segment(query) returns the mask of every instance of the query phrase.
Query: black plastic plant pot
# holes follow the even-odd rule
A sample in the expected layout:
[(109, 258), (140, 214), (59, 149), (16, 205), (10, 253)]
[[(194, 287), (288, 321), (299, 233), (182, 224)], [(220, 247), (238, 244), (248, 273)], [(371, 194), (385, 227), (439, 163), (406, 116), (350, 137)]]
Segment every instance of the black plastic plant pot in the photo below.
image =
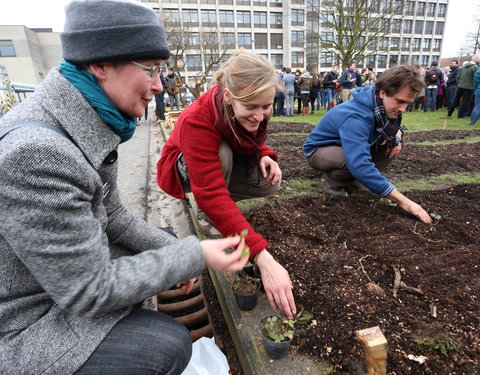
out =
[(255, 263), (253, 266), (253, 276), (259, 278), (260, 280), (260, 291), (264, 293), (265, 293), (265, 291), (262, 280), (261, 279), (261, 272), (257, 265)]
[(258, 288), (257, 291), (254, 293), (250, 295), (241, 295), (234, 292), (235, 298), (238, 306), (240, 310), (245, 311), (249, 311), (255, 308), (255, 307), (257, 303), (258, 292)]
[(252, 263), (248, 262), (247, 263), (243, 269), (243, 270), (248, 276), (252, 277), (256, 277), (254, 271), (254, 265)]
[(280, 359), (284, 357), (288, 354), (291, 340), (284, 341), (278, 342), (273, 341), (264, 335), (263, 331), (263, 327), (267, 317), (261, 320), (259, 327), (262, 338), (263, 343), (266, 354), (272, 359)]

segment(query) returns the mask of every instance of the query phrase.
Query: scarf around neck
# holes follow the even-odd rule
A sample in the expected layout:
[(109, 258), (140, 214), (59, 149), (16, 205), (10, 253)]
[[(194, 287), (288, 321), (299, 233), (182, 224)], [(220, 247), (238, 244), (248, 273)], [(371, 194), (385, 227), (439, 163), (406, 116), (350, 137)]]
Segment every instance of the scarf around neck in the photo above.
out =
[(81, 68), (65, 60), (60, 63), (60, 72), (82, 95), (103, 120), (108, 124), (121, 139), (121, 143), (130, 139), (133, 135), (136, 128), (136, 122), (135, 118), (122, 113), (115, 107), (99, 84), (95, 76)]
[(214, 89), (213, 95), (214, 103), (218, 116), (215, 121), (214, 125), (217, 130), (223, 137), (234, 154), (240, 155), (244, 157), (244, 164), (246, 169), (249, 170), (255, 167), (260, 161), (260, 152), (267, 136), (267, 125), (269, 118), (264, 119), (260, 124), (258, 130), (254, 133), (249, 132), (242, 126), (238, 122), (233, 116), (229, 116), (233, 121), (233, 130), (226, 118), (225, 113), (224, 106), (223, 91), (220, 84)]
[(393, 148), (398, 145), (398, 140), (396, 136), (401, 124), (402, 116), (401, 114), (395, 119), (388, 118), (383, 105), (383, 101), (380, 96), (380, 90), (373, 90), (374, 104), (375, 125), (376, 131), (381, 135), (378, 139), (378, 146), (385, 139), (387, 148)]

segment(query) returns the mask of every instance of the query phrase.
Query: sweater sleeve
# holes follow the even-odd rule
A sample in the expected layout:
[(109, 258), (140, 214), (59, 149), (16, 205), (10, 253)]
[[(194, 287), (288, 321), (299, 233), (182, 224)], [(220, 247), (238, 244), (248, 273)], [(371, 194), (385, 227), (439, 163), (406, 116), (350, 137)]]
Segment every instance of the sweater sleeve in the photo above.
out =
[(347, 167), (352, 175), (361, 183), (374, 193), (384, 197), (390, 194), (395, 188), (380, 172), (372, 160), (369, 141), (369, 134), (372, 124), (359, 117), (354, 116), (349, 118), (339, 127), (339, 133)]
[[(38, 142), (27, 142), (0, 158), (0, 206), (8, 213), (1, 221), (2, 234), (19, 258), (28, 268), (35, 279), (55, 302), (63, 309), (74, 315), (90, 317), (113, 311), (139, 302), (170, 287), (179, 281), (188, 279), (200, 274), (204, 266), (203, 254), (197, 239), (192, 236), (166, 244), (159, 237), (150, 242), (150, 249), (137, 254), (128, 249), (128, 239), (118, 240), (123, 246), (112, 244), (108, 234), (109, 216), (107, 209), (103, 208), (101, 198), (103, 194), (98, 176), (76, 148), (59, 147), (57, 143), (46, 140)], [(125, 235), (132, 232), (127, 229)]]
[[(212, 125), (198, 114), (191, 114), (188, 118), (184, 118), (181, 129), (181, 146), (187, 167), (192, 191), (196, 201), (201, 210), (209, 217), (213, 224), (220, 232), (224, 236), (239, 234), (244, 229), (248, 230), (246, 241), (251, 250), (252, 257), (268, 246), (268, 242), (259, 234), (255, 232), (231, 198), (222, 172), (221, 163), (218, 153), (222, 137)], [(267, 154), (272, 151), (265, 146), (264, 150)]]

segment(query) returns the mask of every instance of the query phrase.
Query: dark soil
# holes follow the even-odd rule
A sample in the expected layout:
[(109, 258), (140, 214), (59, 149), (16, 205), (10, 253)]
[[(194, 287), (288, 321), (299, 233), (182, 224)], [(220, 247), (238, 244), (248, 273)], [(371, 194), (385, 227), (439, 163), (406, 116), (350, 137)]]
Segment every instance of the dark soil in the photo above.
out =
[[(480, 207), (476, 203), (480, 194), (480, 185), (460, 185), (449, 189), (432, 192), (411, 192), (409, 196), (429, 211), (438, 213), (442, 217), (432, 225), (422, 224), (395, 207), (380, 202), (367, 193), (359, 193), (342, 200), (312, 196), (301, 196), (286, 200), (271, 200), (263, 206), (250, 210), (246, 216), (255, 229), (266, 237), (271, 244), (270, 251), (291, 274), (297, 304), (314, 314), (317, 324), (296, 335), (293, 343), (300, 351), (333, 364), (339, 372), (342, 362), (364, 363), (364, 355), (354, 331), (379, 325), (388, 341), (388, 369), (390, 374), (476, 374), (480, 372), (479, 302), (480, 286), (480, 237)], [(438, 352), (430, 353), (416, 345), (415, 339), (448, 337), (458, 344), (460, 352), (443, 356)], [(402, 282), (425, 292), (422, 297), (399, 289), (397, 298), (392, 296), (394, 273), (393, 266), (400, 270)], [(421, 365), (406, 358), (408, 354), (428, 356), (426, 364)], [(366, 289), (369, 282), (377, 284), (385, 293), (384, 297)], [(431, 306), (437, 306), (437, 319), (430, 315)]]
[[(396, 207), (380, 202), (370, 193), (357, 193), (344, 200), (329, 199), (322, 196), (303, 196), (285, 200), (271, 200), (265, 205), (245, 213), (249, 222), (270, 241), (272, 252), (291, 274), (297, 303), (315, 314), (318, 326), (311, 326), (294, 340), (300, 351), (330, 362), (340, 371), (341, 364), (363, 362), (363, 353), (355, 334), (356, 330), (379, 325), (387, 338), (389, 350), (388, 369), (390, 374), (469, 374), (480, 373), (479, 301), (480, 287), (480, 239), (478, 235), (480, 212), (477, 202), (480, 195), (480, 185), (460, 185), (433, 192), (411, 192), (407, 195), (430, 212), (438, 214), (440, 218), (432, 225), (422, 224)], [(406, 133), (406, 147), (385, 172), (386, 176), (397, 180), (414, 179), (448, 173), (479, 172), (479, 145), (463, 143), (445, 146), (409, 146), (408, 142), (457, 139), (480, 135), (480, 131), (437, 130), (429, 132)], [(272, 123), (267, 144), (279, 153), (279, 160), (285, 180), (301, 178), (317, 178), (321, 175), (309, 167), (304, 159), (301, 147), (313, 125)], [(416, 343), (415, 339), (448, 337), (458, 344), (461, 352), (442, 355), (435, 351), (430, 353)], [(409, 286), (420, 288), (425, 294), (421, 296), (400, 290), (396, 299), (392, 293), (395, 274), (393, 267), (399, 270), (403, 281)], [(421, 365), (405, 357), (409, 354), (428, 356), (427, 364)], [(385, 296), (379, 296), (365, 287), (370, 281), (383, 289)], [(436, 306), (438, 313), (437, 319), (431, 316), (431, 306)], [(278, 135), (287, 132), (306, 134)]]
[[(317, 324), (296, 332), (293, 344), (299, 351), (334, 365), (334, 374), (354, 373), (346, 370), (356, 368), (360, 374), (366, 373), (363, 351), (354, 331), (379, 325), (388, 341), (388, 374), (480, 374), (480, 251), (480, 205), (480, 185), (459, 185), (436, 191), (412, 191), (405, 194), (433, 214), (438, 215), (433, 225), (423, 224), (394, 206), (379, 201), (377, 197), (367, 192), (354, 193), (345, 199), (328, 198), (323, 195), (299, 196), (288, 199), (268, 199), (264, 205), (248, 211), (244, 214), (255, 229), (269, 240), (271, 252), (289, 272), (292, 278), (297, 306), (313, 312)], [(415, 146), (408, 145), (385, 173), (390, 178), (411, 179), (448, 173), (479, 171), (478, 162), (480, 155), (478, 144), (458, 144), (446, 146)], [(308, 167), (300, 147), (313, 126), (304, 124), (273, 123), (270, 127), (267, 144), (279, 153), (279, 160), (285, 180), (301, 178), (319, 178), (320, 174)], [(408, 133), (408, 141), (441, 140), (480, 136), (480, 131), (439, 131)], [(453, 340), (459, 351), (442, 354), (437, 350), (420, 346), (416, 341), (428, 338)], [(219, 307), (213, 327), (225, 342), (225, 349), (234, 374), (241, 374), (238, 364), (230, 352), (232, 345), (218, 319)], [(401, 289), (393, 296), (395, 269), (400, 272), (402, 281), (407, 285), (422, 290), (423, 296)], [(407, 358), (409, 354), (428, 357), (424, 365)], [(305, 133), (305, 135), (272, 135), (286, 132)], [(437, 317), (432, 316), (432, 307), (437, 309)], [(376, 286), (377, 290), (367, 288), (367, 284)]]

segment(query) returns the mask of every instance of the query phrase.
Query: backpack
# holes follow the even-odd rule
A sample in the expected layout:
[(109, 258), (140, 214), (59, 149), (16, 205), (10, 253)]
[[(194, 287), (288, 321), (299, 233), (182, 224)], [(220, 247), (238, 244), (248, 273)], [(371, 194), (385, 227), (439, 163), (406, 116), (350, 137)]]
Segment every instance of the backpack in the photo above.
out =
[(427, 71), (425, 79), (427, 84), (427, 86), (432, 85), (436, 85), (438, 86), (440, 82), (440, 73), (438, 69), (431, 69)]

